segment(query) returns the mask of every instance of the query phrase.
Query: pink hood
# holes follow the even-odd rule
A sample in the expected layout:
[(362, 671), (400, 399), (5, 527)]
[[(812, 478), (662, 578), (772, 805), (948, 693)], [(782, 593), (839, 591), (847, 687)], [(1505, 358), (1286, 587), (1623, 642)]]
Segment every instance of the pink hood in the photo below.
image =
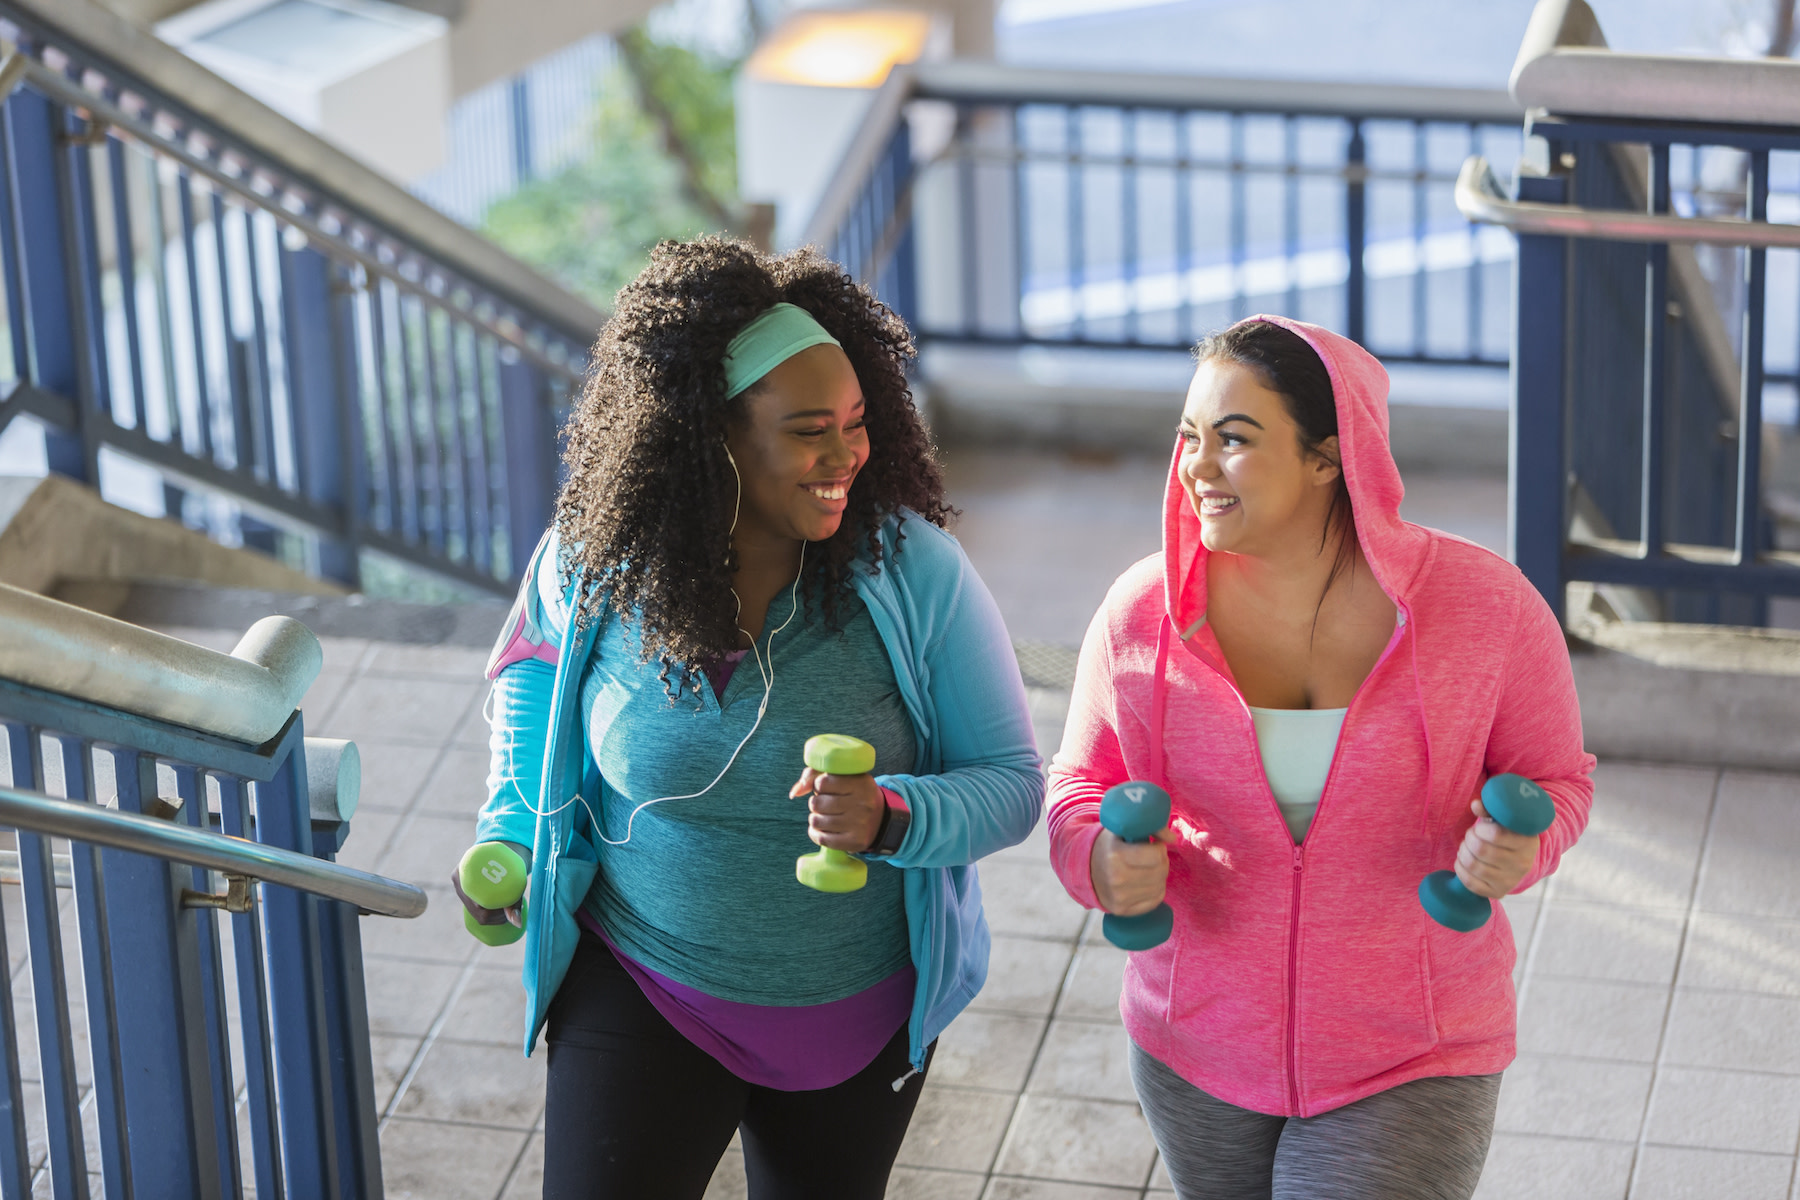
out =
[(1513, 770), (1543, 784), (1559, 811), (1524, 887), (1549, 873), (1585, 826), (1592, 790), (1565, 641), (1549, 608), (1514, 567), (1477, 545), (1400, 519), (1403, 486), (1389, 449), (1386, 370), (1359, 345), (1313, 325), (1263, 316), (1305, 338), (1327, 365), (1337, 405), (1341, 456), (1362, 549), (1377, 582), (1400, 610), (1394, 637), (1349, 706), (1325, 791), (1303, 845), (1295, 846), (1267, 784), (1250, 714), (1205, 618), (1207, 550), (1172, 461), (1165, 495), (1163, 552), (1132, 567), (1115, 584), (1085, 637), (1064, 742), (1050, 769), (1052, 863), (1075, 900), (1097, 907), (1088, 868), (1101, 793), (1114, 783), (1147, 778), (1169, 789), (1175, 809), (1168, 898), (1177, 920), (1170, 942), (1129, 958), (1120, 1008), (1133, 1040), (1198, 1087), (1233, 1104), (1268, 1113), (1308, 1116), (1422, 1076), (1497, 1073), (1514, 1057), (1513, 939), (1503, 912), (1473, 934), (1441, 929), (1419, 907), (1415, 889), (1425, 872), (1449, 866), (1471, 819), (1468, 805), (1487, 776)]

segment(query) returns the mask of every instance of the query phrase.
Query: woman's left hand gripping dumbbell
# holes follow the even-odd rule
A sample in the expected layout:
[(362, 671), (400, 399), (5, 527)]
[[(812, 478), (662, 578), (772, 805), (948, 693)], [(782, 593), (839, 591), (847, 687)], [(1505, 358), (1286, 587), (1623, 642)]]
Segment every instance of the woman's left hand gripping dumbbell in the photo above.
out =
[(866, 864), (848, 856), (868, 850), (881, 831), (886, 801), (873, 775), (874, 749), (865, 742), (848, 736), (827, 734), (809, 739), (804, 748), (805, 771), (789, 791), (790, 800), (809, 795), (808, 838), (822, 848), (818, 853), (802, 856), (796, 865), (799, 881), (824, 892), (856, 891), (866, 878)]
[[(451, 876), (452, 884), (465, 909), (465, 926), (473, 937), (491, 946), (510, 944), (523, 936), (526, 901), (525, 893), (531, 858), (530, 849), (517, 843), (492, 841), (477, 844), (466, 853)], [(484, 907), (483, 900), (494, 907)]]

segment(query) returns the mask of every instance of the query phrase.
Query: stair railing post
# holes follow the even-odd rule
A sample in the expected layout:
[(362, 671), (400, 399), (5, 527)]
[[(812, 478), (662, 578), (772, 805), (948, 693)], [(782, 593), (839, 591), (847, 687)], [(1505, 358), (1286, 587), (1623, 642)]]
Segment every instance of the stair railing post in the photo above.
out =
[[(1519, 236), (1514, 273), (1514, 325), (1512, 353), (1508, 473), (1508, 554), (1562, 621), (1566, 608), (1564, 566), (1566, 474), (1565, 439), (1569, 242), (1565, 237)], [(1549, 203), (1566, 203), (1568, 177), (1520, 175), (1517, 199)]]

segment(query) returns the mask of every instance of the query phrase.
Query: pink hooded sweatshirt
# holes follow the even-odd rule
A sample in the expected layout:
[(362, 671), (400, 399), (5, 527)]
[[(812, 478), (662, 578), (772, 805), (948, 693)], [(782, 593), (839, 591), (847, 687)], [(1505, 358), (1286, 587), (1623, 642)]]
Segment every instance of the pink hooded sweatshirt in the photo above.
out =
[(1305, 338), (1327, 365), (1337, 405), (1341, 456), (1362, 548), (1377, 582), (1400, 614), (1390, 643), (1350, 703), (1322, 798), (1303, 844), (1296, 847), (1267, 783), (1250, 712), (1207, 623), (1207, 553), (1189, 499), (1172, 466), (1165, 495), (1163, 552), (1131, 567), (1113, 586), (1084, 639), (1064, 741), (1049, 771), (1051, 860), (1069, 894), (1086, 907), (1099, 907), (1088, 868), (1103, 791), (1127, 779), (1159, 782), (1174, 800), (1167, 899), (1174, 911), (1174, 935), (1160, 947), (1130, 955), (1120, 1004), (1127, 1032), (1142, 1049), (1212, 1096), (1261, 1113), (1309, 1117), (1420, 1077), (1498, 1073), (1515, 1057), (1514, 941), (1503, 910), (1471, 934), (1441, 928), (1425, 914), (1415, 894), (1422, 875), (1452, 865), (1481, 783), (1494, 774), (1514, 771), (1543, 785), (1558, 813), (1521, 888), (1549, 874), (1586, 825), (1593, 789), (1565, 639), (1548, 606), (1513, 565), (1468, 541), (1401, 520), (1402, 483), (1389, 449), (1385, 369), (1359, 345), (1311, 324), (1263, 316)]

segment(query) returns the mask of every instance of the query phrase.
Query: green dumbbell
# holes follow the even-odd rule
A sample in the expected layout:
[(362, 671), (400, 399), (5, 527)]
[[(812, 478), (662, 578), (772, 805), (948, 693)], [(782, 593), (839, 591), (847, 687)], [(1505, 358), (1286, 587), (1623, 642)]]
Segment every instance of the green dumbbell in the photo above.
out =
[[(829, 893), (848, 893), (862, 888), (866, 883), (867, 863), (841, 850), (821, 847), (816, 852), (800, 856), (796, 862), (796, 876), (800, 883), (819, 891)], [(843, 776), (866, 774), (873, 771), (876, 759), (875, 748), (862, 740), (845, 735), (824, 734), (807, 739), (803, 752), (805, 765), (820, 773)]]
[[(471, 847), (462, 858), (459, 867), (459, 881), (465, 895), (482, 907), (499, 910), (520, 903), (522, 923), (526, 911), (521, 901), (527, 885), (527, 870), (520, 855), (501, 841), (487, 841)], [(492, 947), (511, 944), (523, 936), (525, 930), (509, 921), (490, 925), (482, 925), (466, 907), (464, 913), (465, 927), (478, 940)]]

